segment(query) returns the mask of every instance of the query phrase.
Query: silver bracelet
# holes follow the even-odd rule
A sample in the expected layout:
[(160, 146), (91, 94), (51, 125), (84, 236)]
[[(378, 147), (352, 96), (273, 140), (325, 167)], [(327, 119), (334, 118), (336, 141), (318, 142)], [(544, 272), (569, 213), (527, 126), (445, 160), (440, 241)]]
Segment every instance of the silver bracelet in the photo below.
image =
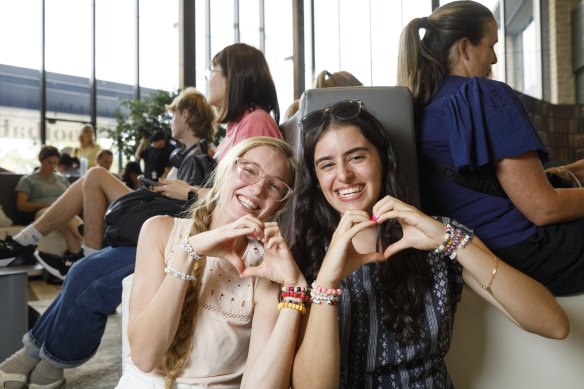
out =
[(168, 265), (164, 268), (164, 272), (171, 275), (186, 281), (193, 281), (197, 278), (193, 275), (192, 275), (177, 271), (169, 264), (166, 264)]
[(576, 175), (567, 168), (563, 166), (560, 166), (556, 168), (559, 171), (563, 171), (565, 172), (575, 181), (579, 188), (582, 188), (582, 186), (579, 180)]
[(180, 242), (180, 246), (192, 257), (194, 261), (199, 261), (199, 260), (204, 257), (200, 255), (193, 249), (188, 240), (188, 237), (186, 237)]

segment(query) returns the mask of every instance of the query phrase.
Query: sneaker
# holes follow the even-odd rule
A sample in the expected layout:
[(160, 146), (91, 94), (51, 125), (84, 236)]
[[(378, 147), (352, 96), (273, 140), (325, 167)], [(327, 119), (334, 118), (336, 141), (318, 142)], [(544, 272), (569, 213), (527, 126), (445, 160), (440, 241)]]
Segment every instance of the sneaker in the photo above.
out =
[(39, 263), (52, 275), (64, 281), (69, 270), (74, 263), (80, 259), (84, 257), (83, 250), (79, 251), (81, 252), (75, 254), (68, 251), (67, 250), (62, 257), (60, 256), (48, 253), (37, 251), (34, 254)]
[(33, 383), (29, 384), (28, 388), (31, 389), (60, 389), (65, 388), (66, 381), (65, 378), (61, 378), (49, 384), (43, 384), (45, 385), (39, 384), (35, 384)]
[(12, 236), (6, 235), (5, 241), (0, 240), (0, 267), (4, 267), (8, 265), (20, 256), (32, 255), (36, 249), (35, 245), (24, 246), (13, 240)]
[(8, 266), (9, 267), (22, 266), (32, 266), (37, 264), (37, 261), (33, 253), (29, 254), (25, 254), (17, 256)]

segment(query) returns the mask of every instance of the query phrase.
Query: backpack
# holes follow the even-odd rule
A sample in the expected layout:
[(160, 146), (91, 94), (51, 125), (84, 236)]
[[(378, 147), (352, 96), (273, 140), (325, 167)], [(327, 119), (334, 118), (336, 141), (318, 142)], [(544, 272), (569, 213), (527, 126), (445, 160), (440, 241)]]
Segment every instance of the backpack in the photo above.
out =
[[(111, 247), (133, 247), (137, 246), (138, 237), (142, 224), (151, 217), (159, 215), (168, 215), (174, 217), (187, 217), (190, 204), (186, 201), (169, 198), (145, 188), (140, 188), (121, 197), (110, 204), (105, 215), (105, 223), (104, 238)], [(198, 185), (207, 187), (212, 186), (211, 177), (216, 165), (216, 161), (208, 155), (208, 146), (204, 139), (199, 143), (201, 154), (198, 147), (192, 147), (186, 150), (182, 150), (183, 154), (180, 158), (180, 164), (178, 178), (187, 182), (191, 185)]]

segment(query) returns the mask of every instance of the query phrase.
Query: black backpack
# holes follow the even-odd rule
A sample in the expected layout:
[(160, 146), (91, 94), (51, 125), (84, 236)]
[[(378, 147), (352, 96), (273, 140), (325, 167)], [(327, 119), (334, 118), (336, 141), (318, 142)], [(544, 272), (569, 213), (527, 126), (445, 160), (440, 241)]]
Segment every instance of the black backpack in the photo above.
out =
[[(187, 217), (190, 204), (186, 201), (169, 198), (145, 188), (141, 188), (125, 195), (112, 202), (105, 213), (105, 225), (104, 238), (111, 247), (136, 247), (140, 230), (143, 223), (151, 217), (159, 215), (167, 215), (175, 217)], [(217, 162), (207, 154), (208, 148), (206, 141), (200, 141), (200, 147), (202, 154), (197, 153), (198, 148), (194, 147), (185, 150), (180, 163), (179, 174), (178, 178), (187, 182), (191, 185), (210, 186), (211, 182), (210, 178)]]

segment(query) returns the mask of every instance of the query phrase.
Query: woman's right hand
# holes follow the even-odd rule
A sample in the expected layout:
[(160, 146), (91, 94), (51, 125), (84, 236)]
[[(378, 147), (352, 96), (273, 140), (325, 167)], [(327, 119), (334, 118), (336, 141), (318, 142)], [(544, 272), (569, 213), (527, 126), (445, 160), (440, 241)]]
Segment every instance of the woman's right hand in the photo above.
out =
[(307, 283), (291, 253), (281, 233), (277, 222), (265, 222), (264, 237), (262, 241), (264, 244), (264, 259), (260, 265), (255, 267), (248, 267), (241, 275), (242, 277), (257, 276), (264, 278), (281, 285), (286, 285), (307, 286)]
[(353, 273), (357, 268), (365, 264), (385, 260), (383, 254), (379, 252), (359, 253), (354, 246), (353, 239), (358, 233), (363, 231), (368, 228), (376, 228), (376, 222), (371, 220), (369, 215), (365, 211), (353, 210), (348, 210), (342, 217), (332, 238), (328, 249), (318, 274), (317, 281), (318, 285), (327, 288), (336, 287), (342, 279)]
[(250, 215), (246, 215), (231, 223), (194, 235), (189, 238), (189, 242), (195, 252), (202, 256), (207, 256), (218, 257), (227, 260), (237, 269), (240, 274), (245, 270), (245, 265), (243, 260), (238, 253), (245, 249), (244, 244), (247, 244), (247, 239), (242, 242), (239, 238), (251, 236), (259, 240), (263, 238), (264, 224), (258, 219)]

